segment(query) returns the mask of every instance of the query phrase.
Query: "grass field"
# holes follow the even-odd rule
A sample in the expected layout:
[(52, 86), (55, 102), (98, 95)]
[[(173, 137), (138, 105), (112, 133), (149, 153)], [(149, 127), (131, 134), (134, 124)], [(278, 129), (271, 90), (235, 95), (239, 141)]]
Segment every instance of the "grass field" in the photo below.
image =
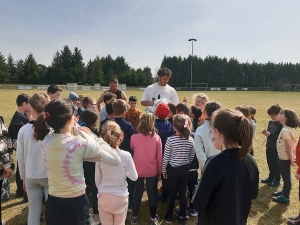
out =
[[(284, 107), (294, 109), (298, 114), (300, 111), (299, 93), (263, 92), (206, 92), (210, 99), (220, 102), (225, 107), (230, 108), (234, 108), (239, 105), (251, 105), (257, 108), (256, 118), (257, 122), (257, 131), (255, 139), (254, 151), (255, 153), (254, 157), (258, 165), (260, 172), (260, 178), (264, 178), (268, 176), (268, 168), (266, 163), (265, 148), (264, 144), (265, 137), (259, 132), (266, 128), (269, 120), (266, 110), (271, 105), (277, 103)], [(289, 205), (280, 205), (271, 201), (273, 192), (282, 188), (282, 185), (278, 188), (271, 188), (260, 183), (259, 190), (259, 194), (257, 199), (253, 201), (250, 215), (248, 220), (248, 224), (269, 225), (286, 224), (288, 216), (297, 214), (299, 210), (298, 191), (298, 182), (294, 177), (296, 169), (295, 166), (292, 170), (293, 185), (290, 197), (291, 201)], [(16, 187), (14, 181), (14, 176), (11, 179), (11, 197), (9, 201), (2, 203), (2, 212), (3, 218), (7, 221), (9, 225), (23, 225), (27, 219), (27, 204), (22, 203), (22, 199), (15, 199), (15, 193)], [(1, 102), (2, 106), (0, 112), (8, 125), (13, 114), (16, 109), (15, 99), (21, 91), (13, 90), (0, 90)], [(149, 213), (147, 197), (144, 195), (141, 209), (139, 215), (139, 225), (149, 224), (150, 213)], [(193, 104), (192, 96), (193, 92), (178, 92), (180, 99), (187, 98), (189, 105)], [(161, 218), (160, 224), (164, 224), (163, 216), (166, 210), (166, 206), (159, 202), (158, 207), (158, 214)], [(79, 91), (76, 93), (98, 98), (101, 92), (89, 91)], [(127, 96), (135, 95), (140, 100), (143, 91), (130, 91), (126, 91)], [(192, 225), (197, 223), (196, 217), (188, 220), (187, 225)], [(63, 91), (63, 97), (67, 97), (69, 92)], [(30, 95), (36, 91), (23, 91)], [(143, 111), (143, 106), (137, 106)], [(129, 219), (126, 224), (130, 224)]]

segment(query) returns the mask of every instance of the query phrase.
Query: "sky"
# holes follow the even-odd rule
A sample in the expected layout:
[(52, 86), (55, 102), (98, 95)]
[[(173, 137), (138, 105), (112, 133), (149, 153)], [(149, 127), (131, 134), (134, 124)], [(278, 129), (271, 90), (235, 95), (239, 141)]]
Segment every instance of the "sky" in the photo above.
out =
[(98, 55), (101, 57), (109, 54), (114, 58), (118, 56), (124, 56), (130, 67), (139, 68), (150, 67), (154, 73), (159, 67), (164, 56), (178, 56), (187, 57), (192, 51), (192, 46), (188, 39), (193, 38), (198, 39), (194, 44), (194, 54), (203, 58), (209, 55), (229, 58), (233, 57), (242, 62), (251, 62), (255, 61), (259, 63), (276, 62), (300, 62), (300, 18), (299, 14), (300, 0), (254, 0), (250, 1), (232, 0), (228, 1), (220, 0), (83, 0), (54, 0), (50, 1), (30, 0), (0, 0), (0, 50), (6, 57), (10, 52), (15, 60), (24, 59), (31, 51), (39, 64), (50, 65), (55, 52), (62, 50), (66, 44), (72, 49), (78, 47), (81, 51), (85, 63)]

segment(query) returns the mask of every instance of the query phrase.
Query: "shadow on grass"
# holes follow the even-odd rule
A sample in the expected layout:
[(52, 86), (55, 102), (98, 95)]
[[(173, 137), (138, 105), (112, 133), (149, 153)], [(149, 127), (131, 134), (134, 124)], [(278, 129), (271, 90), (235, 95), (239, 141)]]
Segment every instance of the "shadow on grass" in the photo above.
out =
[(25, 225), (26, 221), (27, 223), (28, 212), (28, 208), (26, 207), (24, 207), (21, 212), (22, 213), (20, 213), (16, 215), (14, 215), (14, 217), (8, 220), (6, 224), (9, 225)]
[(284, 220), (287, 220), (282, 218), (282, 214), (287, 211), (288, 205), (277, 204), (271, 208), (261, 216), (257, 223), (257, 225), (261, 225), (270, 224), (271, 221), (272, 223), (273, 224), (280, 224), (286, 221)]

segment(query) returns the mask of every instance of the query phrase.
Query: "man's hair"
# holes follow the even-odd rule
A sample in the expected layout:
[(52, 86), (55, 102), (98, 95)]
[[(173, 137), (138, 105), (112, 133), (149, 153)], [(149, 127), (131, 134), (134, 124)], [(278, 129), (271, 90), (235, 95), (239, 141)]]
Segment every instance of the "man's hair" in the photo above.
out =
[(29, 98), (30, 98), (27, 94), (21, 93), (23, 94), (19, 94), (16, 100), (16, 103), (18, 107), (22, 105), (24, 102), (27, 103), (29, 102)]
[(129, 101), (130, 102), (137, 102), (137, 97), (135, 96), (130, 96)]
[(112, 106), (115, 101), (116, 100), (110, 100), (105, 106), (106, 111), (108, 115), (114, 114), (113, 113), (113, 107)]
[(176, 105), (173, 103), (169, 103), (167, 104), (169, 107), (171, 112), (175, 115), (176, 113)]
[(92, 111), (88, 110), (84, 110), (80, 117), (80, 120), (85, 123), (86, 123), (86, 126), (90, 128), (91, 126), (95, 124), (98, 119), (98, 114)]
[(47, 91), (48, 95), (49, 93), (53, 94), (57, 92), (58, 91), (62, 92), (62, 89), (58, 86), (54, 84), (52, 84), (48, 87)]
[(267, 111), (268, 115), (276, 115), (280, 113), (278, 112), (280, 112), (282, 108), (277, 104), (275, 104), (271, 106)]
[(85, 97), (84, 99), (83, 97), (82, 104), (83, 108), (86, 109), (87, 109), (88, 105), (91, 104), (92, 104), (96, 101), (95, 98), (91, 97)]
[(182, 112), (186, 115), (190, 114), (189, 113), (189, 108), (187, 104), (188, 103), (182, 102), (176, 105), (176, 110), (178, 113)]
[(128, 107), (128, 103), (125, 101), (121, 99), (117, 99), (113, 104), (112, 106), (113, 110), (113, 113), (117, 116), (121, 115), (124, 111), (126, 111)]
[(167, 75), (165, 76), (171, 77), (172, 75), (172, 71), (166, 67), (162, 67), (164, 68), (160, 68), (157, 73), (158, 76), (161, 77)]
[(114, 83), (118, 84), (119, 83), (117, 78), (111, 78), (109, 82), (110, 83)]
[(110, 92), (106, 92), (104, 95), (103, 100), (104, 98), (104, 103), (105, 103), (110, 100), (114, 97), (116, 98), (116, 95), (114, 93)]
[(79, 101), (82, 101), (84, 97), (83, 95), (78, 95), (79, 97)]

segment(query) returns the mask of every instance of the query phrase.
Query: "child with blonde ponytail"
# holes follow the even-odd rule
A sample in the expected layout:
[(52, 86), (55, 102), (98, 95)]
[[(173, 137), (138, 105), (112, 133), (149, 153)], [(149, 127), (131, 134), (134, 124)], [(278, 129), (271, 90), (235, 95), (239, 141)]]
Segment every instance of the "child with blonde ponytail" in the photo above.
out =
[(127, 186), (126, 178), (128, 177), (130, 180), (135, 181), (137, 180), (138, 176), (131, 154), (127, 151), (119, 149), (120, 144), (123, 141), (124, 135), (119, 125), (115, 122), (111, 121), (107, 121), (101, 128), (101, 136), (112, 148), (116, 150), (121, 160), (120, 164), (116, 166), (111, 166), (105, 163), (97, 162), (95, 170), (95, 182), (98, 189), (98, 207), (100, 219), (102, 225), (118, 225), (125, 224), (127, 214), (128, 204), (128, 196), (129, 194)]
[(175, 132), (175, 135), (168, 137), (166, 142), (165, 149), (163, 157), (162, 172), (165, 179), (167, 179), (168, 184), (169, 188), (169, 199), (167, 212), (165, 216), (166, 223), (172, 223), (173, 217), (173, 212), (175, 204), (175, 200), (177, 192), (179, 193), (180, 205), (179, 221), (180, 225), (185, 225), (185, 218), (187, 206), (186, 193), (186, 189), (188, 181), (189, 173), (189, 165), (192, 161), (195, 155), (195, 151), (194, 140), (190, 136), (192, 125), (190, 118), (184, 114), (176, 114), (173, 120), (173, 124)]

